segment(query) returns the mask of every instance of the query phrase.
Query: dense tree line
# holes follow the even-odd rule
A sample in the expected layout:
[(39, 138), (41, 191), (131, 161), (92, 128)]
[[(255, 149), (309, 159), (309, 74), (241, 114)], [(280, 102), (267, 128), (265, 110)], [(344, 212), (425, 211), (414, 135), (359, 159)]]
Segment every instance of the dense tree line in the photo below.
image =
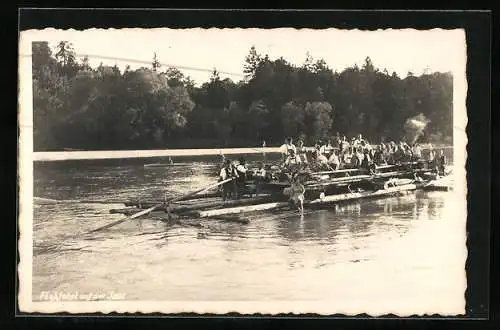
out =
[(453, 79), (451, 73), (434, 73), (415, 76), (410, 73), (403, 79), (396, 74), (378, 70), (368, 57), (361, 68), (354, 66), (340, 72), (332, 71), (323, 60), (314, 60), (308, 53), (303, 66), (292, 65), (283, 58), (272, 60), (266, 55), (259, 54), (253, 46), (250, 50), (243, 69), (245, 79), (238, 82), (220, 78), (216, 69), (208, 81), (197, 88), (191, 79), (175, 68), (162, 68), (155, 55), (150, 66), (132, 70), (128, 67), (122, 72), (115, 66), (90, 67), (87, 58), (77, 62), (71, 43), (61, 41), (53, 52), (46, 42), (33, 42), (34, 150), (91, 149), (141, 149), (187, 147), (254, 146), (266, 141), (267, 145), (280, 145), (285, 136), (303, 136), (308, 143), (339, 133), (350, 137), (360, 132), (371, 141), (378, 142), (382, 139), (399, 139), (405, 135), (405, 124), (409, 118), (418, 116), (428, 122), (420, 138), (424, 141), (452, 143), (452, 103)]

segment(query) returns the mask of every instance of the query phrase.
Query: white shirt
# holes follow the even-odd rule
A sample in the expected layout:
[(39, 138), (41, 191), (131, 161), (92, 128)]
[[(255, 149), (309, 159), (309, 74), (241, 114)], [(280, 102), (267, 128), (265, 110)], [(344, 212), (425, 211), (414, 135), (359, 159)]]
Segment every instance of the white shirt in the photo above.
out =
[(244, 165), (240, 164), (236, 166), (237, 171), (238, 171), (242, 173), (246, 173), (247, 169)]
[(228, 177), (228, 175), (225, 167), (223, 167), (220, 172), (220, 177), (222, 180), (226, 180)]
[(324, 155), (325, 154), (326, 146), (327, 145), (322, 145), (319, 150), (320, 154)]
[(280, 148), (280, 150), (283, 154), (287, 154), (291, 152), (289, 151), (292, 150), (296, 153), (297, 150), (296, 149), (295, 145), (291, 144), (292, 145), (287, 144), (283, 144)]
[(330, 154), (333, 150), (333, 146), (329, 144), (327, 145), (322, 146), (322, 151), (320, 148), (320, 152), (326, 156), (330, 155)]

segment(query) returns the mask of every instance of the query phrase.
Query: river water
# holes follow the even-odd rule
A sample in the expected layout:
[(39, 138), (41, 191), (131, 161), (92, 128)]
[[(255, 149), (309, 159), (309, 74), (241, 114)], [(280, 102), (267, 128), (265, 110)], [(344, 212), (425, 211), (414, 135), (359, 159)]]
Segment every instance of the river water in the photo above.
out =
[(51, 205), (34, 204), (33, 237), (33, 301), (43, 299), (43, 292), (112, 292), (124, 300), (282, 301), (335, 299), (360, 303), (385, 303), (395, 310), (403, 302), (413, 302), (418, 310), (432, 307), (462, 309), (465, 286), (464, 264), (465, 234), (465, 220), (456, 218), (454, 192), (416, 192), (404, 196), (358, 201), (300, 216), (286, 213), (286, 217), (275, 214), (254, 216), (248, 225), (203, 220), (200, 227), (174, 226), (149, 218), (130, 220), (104, 231), (85, 236), (79, 234), (124, 217), (109, 213), (109, 209), (124, 207), (119, 204), (76, 203), (77, 200), (122, 200), (163, 196), (164, 191), (172, 195), (195, 190), (216, 180), (218, 164), (210, 159), (182, 160), (185, 166), (163, 167), (143, 167), (152, 160), (98, 161), (78, 161), (35, 164), (34, 196), (66, 201)]

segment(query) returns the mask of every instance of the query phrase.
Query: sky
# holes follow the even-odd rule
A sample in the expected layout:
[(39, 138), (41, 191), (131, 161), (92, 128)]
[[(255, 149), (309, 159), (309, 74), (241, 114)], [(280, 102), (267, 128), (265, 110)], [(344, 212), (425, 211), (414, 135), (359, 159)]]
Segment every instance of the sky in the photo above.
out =
[[(416, 75), (434, 71), (460, 73), (465, 71), (466, 44), (464, 30), (445, 30), (437, 29), (420, 31), (411, 29), (370, 31), (327, 29), (323, 30), (303, 29), (213, 29), (93, 29), (81, 31), (48, 29), (44, 30), (30, 30), (28, 36), (31, 41), (48, 41), (51, 46), (62, 40), (71, 42), (78, 56), (88, 55), (91, 66), (104, 65), (117, 65), (123, 70), (127, 64), (133, 69), (143, 66), (150, 66), (155, 52), (162, 66), (176, 66), (186, 75), (191, 77), (198, 85), (208, 80), (214, 67), (221, 72), (220, 76), (238, 81), (243, 78), (244, 59), (253, 44), (259, 54), (268, 54), (271, 59), (282, 57), (293, 64), (302, 65), (308, 51), (314, 60), (324, 59), (330, 68), (339, 71), (356, 64), (360, 67), (368, 55), (379, 70), (387, 69), (390, 73), (395, 72), (401, 77), (405, 77), (409, 71)], [(143, 63), (139, 63), (118, 59), (129, 59)], [(185, 68), (194, 68), (200, 70), (191, 70)]]

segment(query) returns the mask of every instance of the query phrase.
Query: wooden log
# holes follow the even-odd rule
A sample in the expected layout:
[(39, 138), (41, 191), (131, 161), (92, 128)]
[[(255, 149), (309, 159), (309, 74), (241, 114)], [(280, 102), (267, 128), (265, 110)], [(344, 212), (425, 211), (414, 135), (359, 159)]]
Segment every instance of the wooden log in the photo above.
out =
[(428, 185), (423, 188), (423, 190), (428, 191), (448, 191), (452, 190), (452, 187), (445, 185)]
[[(135, 206), (139, 204), (139, 203), (152, 206), (163, 202), (163, 200), (161, 199), (144, 199), (142, 200), (132, 200), (124, 202), (125, 207), (126, 206)], [(198, 199), (211, 198), (220, 197), (222, 193), (218, 192), (212, 192), (210, 193), (205, 193), (187, 197), (182, 200), (183, 201), (197, 200)]]
[(229, 200), (225, 201), (221, 200), (208, 203), (200, 205), (199, 204), (195, 204), (187, 206), (176, 207), (172, 212), (178, 213), (182, 213), (187, 212), (193, 210), (199, 210), (218, 207), (239, 206), (251, 205), (277, 201), (278, 197), (274, 196), (262, 196), (264, 197), (245, 198), (237, 200)]
[(355, 169), (342, 169), (331, 171), (324, 171), (312, 172), (311, 175), (318, 175), (333, 174), (342, 173), (357, 172), (362, 171), (364, 170), (357, 168), (353, 168)]
[(359, 175), (347, 177), (335, 178), (330, 179), (318, 182), (314, 181), (309, 181), (305, 183), (306, 189), (310, 188), (323, 187), (333, 185), (340, 183), (349, 183), (363, 181), (375, 181), (379, 179), (394, 177), (398, 177), (410, 175), (414, 173), (419, 173), (425, 170), (414, 170), (412, 171), (397, 171), (381, 173), (376, 174), (372, 175)]
[[(212, 202), (220, 200), (220, 198), (207, 198), (205, 199), (196, 200), (178, 201), (171, 204), (172, 205), (193, 205), (197, 203), (205, 203)], [(156, 205), (163, 202), (160, 200), (156, 200), (158, 201), (137, 202), (131, 203), (127, 203), (126, 206), (134, 206), (138, 208), (148, 208), (154, 205)]]
[(200, 211), (196, 211), (192, 213), (195, 216), (204, 218), (205, 217), (211, 217), (230, 214), (234, 214), (248, 212), (268, 210), (275, 209), (281, 207), (287, 206), (289, 202), (274, 202), (272, 203), (268, 203), (253, 205), (225, 208), (210, 210)]
[(375, 191), (371, 191), (359, 192), (343, 194), (327, 196), (310, 201), (304, 205), (310, 206), (326, 204), (342, 201), (352, 200), (365, 198), (382, 196), (404, 191), (408, 191), (415, 190), (424, 186), (423, 184), (408, 184), (400, 186), (392, 187), (386, 189), (382, 189)]
[(453, 186), (452, 176), (450, 175), (446, 175), (448, 176), (440, 177), (438, 178), (430, 181), (425, 185), (424, 190), (429, 191), (447, 191), (452, 190)]
[[(276, 201), (285, 198), (282, 196), (265, 195), (249, 198), (244, 198), (237, 200), (231, 200), (223, 201), (222, 199), (216, 200), (210, 200), (206, 201), (187, 204), (180, 204), (174, 203), (169, 206), (170, 212), (180, 214), (194, 210), (202, 210), (212, 208), (227, 206), (239, 206), (256, 204)], [(141, 208), (149, 208), (151, 205), (141, 205)], [(157, 209), (164, 212), (166, 210), (163, 206)]]
[[(106, 225), (93, 230), (86, 233), (88, 234), (93, 233), (110, 228), (131, 219), (134, 219), (150, 213), (160, 208), (164, 204), (158, 204), (148, 209), (139, 212), (120, 220), (115, 221)], [(208, 190), (219, 186), (227, 182), (234, 180), (234, 178), (231, 178), (224, 180), (210, 185), (195, 191), (174, 198), (165, 202), (170, 203), (183, 200), (188, 197), (204, 192)]]
[(309, 181), (305, 183), (305, 189), (322, 186), (320, 187), (332, 185), (336, 183), (354, 182), (357, 181), (364, 180), (372, 178), (372, 176), (370, 175), (359, 175), (355, 176), (345, 177), (339, 178), (335, 178), (322, 181), (318, 182), (314, 181)]
[[(195, 223), (194, 227), (201, 227), (200, 222), (195, 220), (191, 217), (186, 215), (181, 215), (171, 214), (170, 218), (163, 212), (158, 212), (156, 211), (151, 213), (151, 219), (156, 220), (162, 221), (174, 224), (178, 224), (183, 225), (193, 223)], [(204, 217), (204, 219), (209, 220), (213, 220), (227, 222), (233, 222), (243, 224), (249, 224), (249, 218), (243, 218), (239, 216), (223, 215), (218, 215), (216, 216)]]
[(36, 204), (64, 204), (62, 203), (69, 204), (73, 203), (86, 204), (122, 204), (125, 202), (122, 200), (59, 200), (47, 198), (38, 197), (34, 197), (33, 200)]
[(133, 207), (128, 207), (130, 208), (115, 209), (111, 209), (110, 208), (109, 213), (114, 214), (126, 214), (124, 215), (132, 214), (135, 212), (137, 212), (137, 208)]

